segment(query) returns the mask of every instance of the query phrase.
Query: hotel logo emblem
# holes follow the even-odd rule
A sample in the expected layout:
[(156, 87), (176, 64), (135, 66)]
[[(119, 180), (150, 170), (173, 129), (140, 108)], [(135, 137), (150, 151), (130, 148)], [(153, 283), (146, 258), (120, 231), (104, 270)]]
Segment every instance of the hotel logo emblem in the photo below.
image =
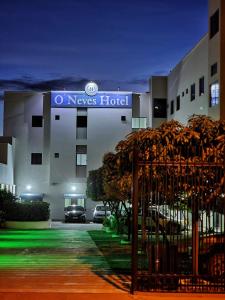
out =
[(94, 82), (91, 82), (87, 83), (85, 87), (85, 91), (88, 96), (95, 96), (97, 94), (98, 90), (98, 85)]

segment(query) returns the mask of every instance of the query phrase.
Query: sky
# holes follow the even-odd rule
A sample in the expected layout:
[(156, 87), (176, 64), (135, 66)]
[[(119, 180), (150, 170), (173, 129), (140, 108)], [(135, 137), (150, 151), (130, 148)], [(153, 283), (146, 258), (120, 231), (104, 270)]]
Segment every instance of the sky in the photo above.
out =
[[(193, 46), (201, 39), (208, 30), (207, 18), (208, 0), (98, 0), (0, 0), (0, 97), (4, 90), (83, 90), (86, 82), (92, 80), (98, 83), (100, 90), (113, 90), (117, 89), (138, 92), (148, 91), (148, 78), (153, 75), (166, 75)], [(0, 122), (2, 118), (2, 104), (0, 110)]]

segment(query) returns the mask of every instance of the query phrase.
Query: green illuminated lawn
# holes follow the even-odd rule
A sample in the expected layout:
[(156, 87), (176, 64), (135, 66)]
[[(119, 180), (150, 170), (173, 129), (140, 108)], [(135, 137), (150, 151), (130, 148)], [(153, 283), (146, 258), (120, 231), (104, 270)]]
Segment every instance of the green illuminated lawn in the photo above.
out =
[(9, 249), (16, 248), (45, 248), (60, 247), (60, 241), (61, 233), (56, 231), (44, 230), (35, 230), (37, 231), (31, 230), (22, 230), (18, 231), (12, 230), (1, 230), (0, 233), (0, 249), (4, 249), (5, 248)]
[(82, 267), (83, 268), (87, 267), (93, 270), (106, 269), (108, 268), (105, 258), (100, 254), (95, 244), (88, 233), (83, 231), (69, 230), (0, 230), (0, 269), (27, 269), (31, 270), (51, 268), (52, 269), (78, 268)]
[(108, 233), (104, 231), (89, 231), (89, 234), (95, 243), (96, 245), (103, 254), (105, 258), (111, 269), (120, 273), (130, 273), (131, 263), (131, 246), (128, 244), (123, 244), (121, 243), (121, 239), (119, 236), (115, 237), (112, 237), (112, 234)]

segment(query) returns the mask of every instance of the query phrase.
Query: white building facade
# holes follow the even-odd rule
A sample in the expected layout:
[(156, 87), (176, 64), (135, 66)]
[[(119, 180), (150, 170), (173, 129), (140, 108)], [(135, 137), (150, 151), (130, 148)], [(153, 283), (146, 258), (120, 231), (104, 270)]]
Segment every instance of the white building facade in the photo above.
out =
[(14, 175), (14, 170), (15, 150), (15, 139), (11, 137), (0, 137), (0, 189), (4, 189), (11, 192), (15, 195)]
[(15, 142), (14, 181), (16, 188), (16, 194), (23, 200), (43, 200), (50, 203), (51, 219), (62, 220), (64, 216), (64, 207), (73, 204), (83, 205), (87, 211), (87, 218), (91, 219), (92, 209), (96, 204), (86, 197), (86, 182), (89, 171), (100, 167), (105, 153), (114, 151), (115, 145), (134, 129), (151, 126), (149, 94), (133, 94), (129, 92), (98, 92), (93, 96), (88, 95), (83, 91), (55, 91), (46, 93), (26, 92), (6, 92), (4, 98), (4, 136), (14, 136)]
[[(157, 127), (162, 121), (174, 119), (186, 124), (190, 116), (194, 114), (201, 115), (207, 115), (215, 119), (225, 119), (225, 28), (225, 1), (221, 0), (209, 0), (209, 14), (208, 23), (209, 31), (195, 46), (171, 71), (167, 76), (155, 76), (150, 79), (150, 85), (151, 97), (153, 105), (153, 127)], [(158, 110), (160, 106), (164, 106), (166, 109), (163, 114), (159, 115)]]

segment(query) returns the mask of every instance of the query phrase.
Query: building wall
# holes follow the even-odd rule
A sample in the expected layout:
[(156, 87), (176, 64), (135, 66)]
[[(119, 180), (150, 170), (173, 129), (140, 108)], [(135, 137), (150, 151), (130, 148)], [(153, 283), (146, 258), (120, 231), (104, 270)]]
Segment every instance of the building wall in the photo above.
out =
[[(132, 116), (132, 118), (145, 118), (146, 120), (146, 127), (152, 127), (152, 107), (151, 96), (149, 92), (145, 92), (147, 93), (137, 94), (133, 94)], [(138, 130), (137, 128), (133, 130)]]
[[(124, 139), (127, 134), (131, 132), (132, 113), (132, 109), (119, 109), (115, 108), (111, 109), (99, 108), (89, 108), (88, 111), (87, 145), (87, 159), (88, 163), (87, 168), (87, 172), (92, 170), (97, 169), (102, 165), (102, 159), (106, 153), (115, 151), (115, 147), (120, 140)], [(91, 218), (92, 212), (93, 214), (93, 209), (96, 204), (88, 199), (87, 206), (87, 212), (88, 210)], [(126, 121), (121, 121), (121, 116), (126, 116)]]
[(149, 84), (150, 83), (151, 97), (151, 101), (152, 121), (152, 127), (154, 128), (158, 127), (164, 122), (168, 119), (167, 118), (165, 115), (165, 118), (157, 117), (157, 119), (154, 115), (155, 104), (154, 100), (161, 99), (160, 103), (162, 100), (163, 99), (167, 99), (168, 96), (167, 93), (168, 86), (167, 88), (168, 83), (168, 79), (167, 76), (151, 76)]
[[(101, 165), (103, 156), (108, 152), (114, 152), (115, 147), (120, 140), (124, 139), (127, 134), (131, 132), (132, 113), (132, 109), (120, 109), (112, 108), (114, 109), (94, 108), (90, 108), (88, 111), (88, 129), (87, 133), (88, 137), (87, 149), (88, 171), (99, 168)], [(121, 121), (121, 116), (126, 116), (126, 121)]]
[(147, 127), (152, 127), (152, 104), (151, 100), (150, 93), (142, 93), (144, 94), (140, 94), (139, 99), (140, 97), (140, 117), (143, 117), (147, 119)]
[(225, 118), (225, 1), (220, 0), (220, 5), (220, 104), (221, 102), (220, 109), (220, 118), (224, 120)]
[[(32, 127), (32, 115), (43, 115), (43, 97), (42, 93), (30, 93), (22, 92), (18, 93), (10, 92), (6, 92), (4, 99), (4, 135), (16, 137), (15, 150), (14, 177), (14, 181), (16, 185), (16, 191), (17, 195), (28, 192), (27, 187), (29, 184), (32, 188), (29, 192), (36, 193), (46, 193), (48, 189), (49, 179), (49, 162), (45, 153), (50, 150), (44, 148), (44, 127)], [(42, 153), (42, 165), (31, 165), (31, 153)]]
[(13, 145), (6, 143), (0, 143), (0, 183), (1, 187), (6, 185), (10, 187), (13, 187), (14, 183), (14, 177), (13, 166), (14, 160)]
[[(45, 196), (49, 198), (49, 202), (54, 203), (52, 210), (54, 217), (59, 218), (63, 214), (64, 202), (64, 194), (68, 194), (73, 193), (86, 195), (86, 178), (80, 178), (76, 177), (76, 145), (87, 145), (87, 172), (99, 168), (102, 164), (102, 159), (104, 154), (110, 151), (114, 151), (114, 149), (119, 140), (123, 139), (131, 130), (132, 109), (123, 109), (87, 108), (87, 139), (76, 139), (76, 126), (77, 108), (51, 108), (50, 144), (50, 180), (51, 192)], [(94, 207), (94, 203), (86, 203), (86, 207), (88, 212)], [(60, 120), (55, 120), (55, 115), (60, 115)], [(121, 121), (121, 116), (126, 116), (126, 121)], [(59, 158), (54, 158), (54, 153), (59, 153)], [(74, 193), (72, 190), (75, 185), (76, 190)]]
[[(86, 180), (89, 171), (99, 168), (102, 164), (102, 159), (105, 153), (115, 150), (116, 144), (132, 131), (132, 113), (137, 117), (143, 117), (147, 118), (147, 124), (150, 125), (150, 103), (148, 95), (135, 95), (134, 108), (87, 108), (87, 138), (83, 139), (76, 139), (77, 126), (76, 122), (78, 113), (77, 108), (51, 108), (50, 101), (50, 93), (6, 92), (4, 98), (5, 102), (4, 121), (4, 135), (12, 136), (16, 136), (15, 175), (16, 193), (19, 195), (28, 193), (37, 194), (44, 194), (44, 200), (50, 203), (51, 218), (56, 219), (63, 219), (65, 202), (65, 197), (81, 197), (86, 198)], [(80, 178), (76, 176), (76, 146), (87, 145), (87, 160), (86, 175)], [(42, 165), (31, 165), (31, 153), (42, 153)], [(43, 116), (43, 127), (32, 127), (32, 115), (36, 115)], [(95, 203), (88, 198), (85, 203), (88, 218), (91, 218)], [(55, 157), (55, 153), (59, 153), (59, 157)], [(59, 121), (54, 117), (59, 115)], [(31, 188), (28, 191), (28, 184)], [(123, 116), (125, 120), (120, 119)]]
[[(168, 100), (167, 103), (167, 120), (176, 119), (185, 125), (192, 114), (207, 115), (215, 119), (225, 119), (225, 2), (221, 0), (209, 0), (208, 10), (209, 12), (209, 22), (208, 20), (209, 33), (204, 36), (199, 42), (172, 70), (168, 76), (168, 85), (166, 89), (161, 76), (153, 76), (150, 81), (151, 98), (154, 104), (155, 93), (161, 93), (166, 91)], [(215, 83), (219, 83), (220, 93), (220, 99), (218, 103), (219, 104), (211, 105), (211, 85)], [(211, 33), (211, 18), (218, 9), (219, 11), (219, 30), (212, 38)], [(204, 94), (199, 95), (199, 79), (204, 75)], [(195, 99), (191, 102), (191, 85), (195, 83)], [(153, 127), (158, 127), (163, 120), (153, 118)], [(213, 76), (211, 73), (211, 67), (217, 62), (217, 71)], [(171, 112), (171, 104), (172, 100), (174, 104), (174, 113)], [(180, 97), (180, 109), (177, 105), (177, 97)]]
[(8, 154), (8, 143), (1, 143), (0, 146), (0, 163), (7, 164), (8, 156), (7, 158)]
[[(185, 125), (192, 114), (197, 114), (208, 115), (208, 37), (206, 34), (200, 41), (178, 64), (170, 73), (168, 76), (168, 99), (167, 112), (168, 120), (175, 119), (179, 121)], [(203, 95), (199, 95), (199, 79), (204, 76), (205, 91)], [(195, 83), (195, 100), (191, 101), (191, 85)], [(176, 108), (176, 102), (179, 95), (180, 97), (180, 108), (178, 111)], [(174, 102), (174, 112), (175, 113), (171, 114), (171, 103), (172, 99)]]
[[(208, 38), (208, 69), (209, 79), (208, 83), (209, 89), (211, 84), (216, 82), (220, 82), (220, 40), (221, 42), (220, 32), (217, 33), (214, 37), (210, 38), (210, 17), (217, 11), (215, 10), (219, 9), (221, 14), (221, 11), (220, 6), (221, 0), (210, 0), (208, 4), (208, 17), (209, 15), (208, 24), (209, 31)], [(219, 119), (220, 117), (220, 102), (219, 104), (211, 107), (209, 107), (209, 116), (210, 116), (215, 119)], [(211, 76), (211, 66), (216, 63), (218, 64), (218, 69), (217, 73), (213, 76)], [(220, 27), (221, 29), (221, 24)]]

